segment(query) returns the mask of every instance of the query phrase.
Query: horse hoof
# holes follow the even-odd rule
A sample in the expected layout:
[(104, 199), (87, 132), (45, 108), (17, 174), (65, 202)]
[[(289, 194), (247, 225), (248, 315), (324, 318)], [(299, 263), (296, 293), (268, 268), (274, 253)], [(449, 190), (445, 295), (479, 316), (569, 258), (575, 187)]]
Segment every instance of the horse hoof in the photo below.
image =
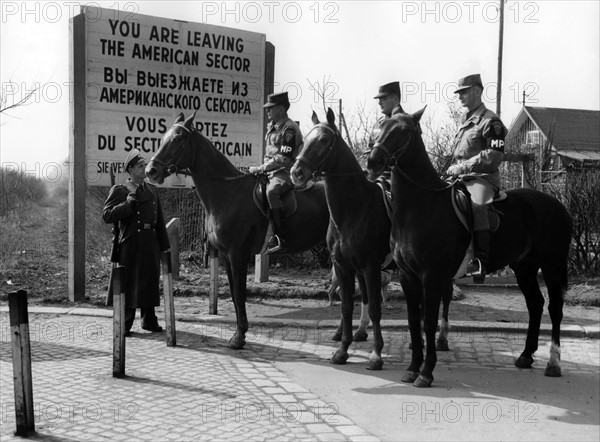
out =
[(561, 377), (562, 375), (560, 366), (552, 365), (548, 364), (545, 370), (545, 376), (552, 377)]
[(419, 373), (413, 371), (407, 370), (401, 379), (401, 382), (410, 383), (414, 383), (417, 379), (419, 377)]
[(381, 359), (377, 359), (373, 360), (369, 360), (367, 364), (366, 369), (369, 370), (377, 371), (382, 370), (383, 364), (383, 360)]
[(338, 331), (337, 331), (332, 335), (331, 340), (336, 342), (340, 342), (342, 338), (342, 332)]
[(235, 350), (242, 350), (245, 344), (245, 340), (241, 339), (243, 340), (233, 339), (233, 338), (229, 341), (228, 346), (228, 348)]
[(330, 360), (332, 364), (339, 365), (344, 365), (349, 357), (350, 356), (346, 353), (338, 350), (338, 351), (333, 354)]
[(438, 340), (436, 344), (436, 350), (439, 351), (449, 351), (448, 341), (446, 341)]
[(413, 385), (418, 388), (430, 388), (433, 381), (433, 377), (427, 377), (423, 375), (419, 375), (417, 379), (413, 382)]
[(515, 361), (514, 365), (519, 368), (531, 368), (531, 365), (532, 367), (534, 361), (533, 358), (521, 356)]
[(368, 333), (367, 332), (362, 330), (358, 330), (354, 335), (353, 337), (353, 341), (355, 342), (359, 342), (366, 341), (368, 337)]

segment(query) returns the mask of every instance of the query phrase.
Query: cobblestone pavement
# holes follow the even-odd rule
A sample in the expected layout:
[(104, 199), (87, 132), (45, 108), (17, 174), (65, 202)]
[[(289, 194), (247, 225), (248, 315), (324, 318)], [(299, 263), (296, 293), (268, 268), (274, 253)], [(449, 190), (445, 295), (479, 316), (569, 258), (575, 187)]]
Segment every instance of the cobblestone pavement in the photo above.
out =
[[(105, 317), (30, 313), (30, 327), (37, 440), (65, 441), (110, 440), (268, 440), (369, 441), (373, 440), (492, 439), (532, 438), (530, 433), (509, 432), (510, 424), (536, 419), (526, 430), (537, 429), (538, 439), (599, 439), (599, 340), (569, 337), (563, 341), (563, 372), (578, 374), (559, 380), (572, 397), (563, 404), (549, 403), (554, 399), (528, 396), (521, 388), (535, 382), (548, 386), (555, 380), (543, 377), (540, 370), (517, 370), (511, 365), (524, 344), (524, 334), (496, 330), (464, 331), (451, 335), (451, 352), (438, 354), (435, 388), (417, 391), (398, 382), (410, 356), (407, 332), (400, 329), (384, 332), (384, 371), (367, 373), (363, 367), (370, 353), (371, 342), (353, 344), (348, 366), (333, 366), (327, 362), (337, 345), (328, 339), (332, 330), (306, 327), (255, 326), (248, 332), (246, 349), (237, 352), (226, 348), (226, 343), (233, 332), (233, 324), (177, 322), (177, 347), (166, 347), (164, 334), (152, 334), (138, 329), (126, 342), (126, 378), (112, 378), (112, 319)], [(0, 314), (0, 405), (2, 412), (0, 439), (16, 440), (10, 328), (6, 312)], [(517, 393), (498, 399), (505, 391), (490, 389), (489, 373), (504, 379), (520, 379), (512, 387)], [(479, 416), (471, 401), (494, 396), (496, 407)], [(538, 352), (536, 366), (543, 368), (548, 360), (547, 335)], [(457, 413), (469, 412), (469, 419), (457, 419)], [(470, 382), (458, 375), (462, 372), (470, 373)], [(421, 433), (425, 422), (433, 432)], [(562, 387), (551, 387), (565, 397)], [(557, 407), (549, 411), (537, 405)]]

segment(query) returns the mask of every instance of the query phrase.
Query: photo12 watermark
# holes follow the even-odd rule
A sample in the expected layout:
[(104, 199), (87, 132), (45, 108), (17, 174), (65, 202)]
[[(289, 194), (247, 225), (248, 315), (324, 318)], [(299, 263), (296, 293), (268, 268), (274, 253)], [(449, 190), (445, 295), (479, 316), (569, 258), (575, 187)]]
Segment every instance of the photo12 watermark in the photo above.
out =
[(508, 419), (513, 423), (539, 423), (539, 405), (528, 402), (524, 403), (517, 401), (510, 403), (492, 401), (486, 402), (473, 401), (427, 402), (408, 401), (401, 404), (400, 413), (400, 419), (402, 423), (414, 422), (429, 423), (471, 424), (478, 423), (494, 424), (502, 421), (506, 423)]
[[(460, 2), (452, 1), (402, 1), (401, 6), (401, 17), (402, 23), (418, 22), (423, 23), (453, 23), (470, 24), (479, 22), (492, 23), (499, 23), (501, 15), (498, 1), (464, 1)], [(540, 7), (537, 2), (523, 1), (514, 1), (505, 5), (504, 20), (516, 23), (523, 23), (532, 24), (539, 23), (539, 15)]]

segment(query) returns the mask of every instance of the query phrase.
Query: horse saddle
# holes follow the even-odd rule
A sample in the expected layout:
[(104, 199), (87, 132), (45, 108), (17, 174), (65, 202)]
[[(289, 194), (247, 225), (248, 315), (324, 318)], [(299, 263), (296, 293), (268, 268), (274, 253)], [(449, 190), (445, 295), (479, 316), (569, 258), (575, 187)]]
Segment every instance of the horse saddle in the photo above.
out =
[(501, 201), (507, 198), (507, 194), (503, 190), (496, 193), (494, 188), (486, 181), (480, 178), (468, 177), (468, 179), (463, 179), (456, 181), (452, 188), (452, 202), (456, 215), (465, 228), (471, 234), (471, 241), (464, 258), (454, 278), (463, 277), (468, 264), (474, 256), (474, 245), (473, 240), (474, 236), (472, 206), (473, 202), (486, 205), (489, 223), (491, 232), (495, 232), (499, 228), (501, 212), (494, 208), (493, 203)]
[[(265, 217), (269, 218), (270, 208), (266, 193), (266, 188), (268, 184), (268, 177), (259, 173), (253, 193), (253, 198), (257, 207)], [(292, 216), (297, 211), (297, 204), (296, 193), (306, 191), (312, 188), (314, 185), (314, 181), (309, 181), (303, 186), (297, 186), (290, 184), (293, 188), (281, 196), (282, 202), (284, 206), (283, 214), (285, 218)]]
[(493, 232), (499, 228), (501, 212), (494, 208), (493, 203), (501, 201), (507, 198), (507, 194), (503, 191), (495, 192), (495, 190), (489, 183), (482, 179), (469, 177), (470, 178), (457, 181), (452, 188), (452, 201), (455, 212), (460, 221), (467, 230), (472, 233), (473, 231), (472, 205), (473, 203), (486, 205), (490, 229)]

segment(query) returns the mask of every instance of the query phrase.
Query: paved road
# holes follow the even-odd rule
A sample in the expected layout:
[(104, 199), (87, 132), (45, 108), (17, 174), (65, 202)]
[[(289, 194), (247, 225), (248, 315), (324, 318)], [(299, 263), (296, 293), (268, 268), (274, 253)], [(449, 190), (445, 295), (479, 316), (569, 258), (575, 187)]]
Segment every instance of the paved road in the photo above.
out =
[[(229, 351), (224, 344), (232, 333), (232, 325), (224, 322), (177, 322), (177, 348), (166, 347), (163, 335), (138, 332), (127, 340), (127, 377), (118, 380), (112, 377), (112, 323), (109, 317), (68, 315), (58, 308), (53, 314), (30, 313), (36, 429), (40, 439), (53, 441), (90, 440), (314, 440), (326, 441), (425, 440), (600, 440), (600, 359), (598, 339), (565, 337), (562, 356), (563, 378), (553, 379), (542, 376), (548, 356), (548, 336), (543, 336), (534, 370), (517, 370), (511, 364), (522, 348), (524, 336), (519, 330), (465, 329), (450, 336), (451, 352), (439, 354), (433, 388), (422, 390), (398, 382), (410, 357), (407, 332), (400, 327), (385, 332), (384, 370), (376, 373), (363, 369), (370, 352), (370, 342), (354, 344), (347, 366), (334, 366), (327, 362), (336, 345), (328, 339), (331, 330), (295, 326), (283, 327), (267, 324), (252, 327), (245, 350)], [(0, 375), (1, 440), (16, 440), (9, 319), (5, 311), (0, 314)]]

